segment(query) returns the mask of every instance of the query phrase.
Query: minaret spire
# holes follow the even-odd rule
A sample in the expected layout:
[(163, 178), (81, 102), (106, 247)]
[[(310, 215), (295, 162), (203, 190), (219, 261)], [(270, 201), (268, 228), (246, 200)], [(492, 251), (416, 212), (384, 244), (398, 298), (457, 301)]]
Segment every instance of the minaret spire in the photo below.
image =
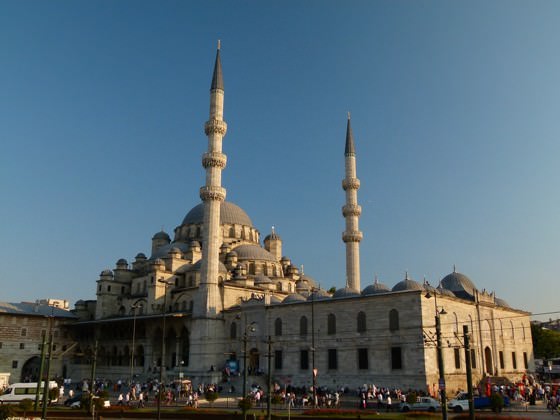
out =
[(345, 177), (342, 183), (342, 187), (346, 193), (346, 204), (342, 207), (342, 212), (345, 219), (346, 229), (343, 233), (342, 237), (343, 241), (346, 245), (346, 274), (347, 282), (346, 287), (360, 291), (360, 267), (359, 244), (362, 239), (363, 235), (359, 228), (359, 218), (361, 214), (361, 206), (358, 205), (357, 198), (357, 191), (360, 186), (360, 182), (356, 175), (356, 161), (354, 141), (350, 118), (350, 112), (348, 114), (345, 149)]
[(208, 138), (208, 151), (202, 156), (202, 164), (206, 172), (206, 184), (200, 188), (200, 197), (204, 204), (204, 213), (202, 235), (202, 257), (200, 286), (194, 308), (194, 316), (199, 317), (215, 318), (222, 310), (218, 286), (219, 266), (219, 249), (222, 243), (222, 239), (220, 223), (220, 216), (221, 202), (225, 201), (226, 191), (221, 184), (221, 174), (227, 163), (226, 155), (222, 153), (222, 142), (227, 130), (227, 125), (223, 119), (224, 95), (222, 72), (220, 57), (220, 44), (218, 41), (218, 48), (214, 68), (210, 93), (210, 111), (209, 119), (205, 125), (205, 133)]

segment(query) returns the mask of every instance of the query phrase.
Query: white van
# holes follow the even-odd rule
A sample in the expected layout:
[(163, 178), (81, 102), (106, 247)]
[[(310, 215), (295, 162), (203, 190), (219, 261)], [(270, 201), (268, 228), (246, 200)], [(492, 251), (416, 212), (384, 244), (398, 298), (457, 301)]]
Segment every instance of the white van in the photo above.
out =
[[(0, 404), (11, 403), (18, 403), (25, 399), (30, 399), (34, 401), (36, 397), (37, 391), (37, 382), (30, 382), (28, 383), (16, 383), (9, 385), (7, 389), (0, 396)], [(41, 387), (39, 391), (39, 395), (40, 401), (42, 401), (44, 385), (44, 382), (41, 382)], [(55, 388), (59, 385), (54, 381), (49, 381), (49, 389)], [(52, 402), (58, 401), (56, 399), (51, 401)]]

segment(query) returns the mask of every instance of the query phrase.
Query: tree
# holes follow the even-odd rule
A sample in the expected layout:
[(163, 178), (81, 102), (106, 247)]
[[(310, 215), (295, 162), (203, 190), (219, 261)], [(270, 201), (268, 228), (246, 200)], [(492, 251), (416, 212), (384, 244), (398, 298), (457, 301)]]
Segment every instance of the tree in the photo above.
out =
[(531, 329), (535, 358), (541, 358), (548, 359), (556, 357), (560, 357), (560, 332), (543, 328), (537, 324), (531, 324)]
[(23, 411), (23, 417), (26, 418), (27, 418), (26, 413), (31, 410), (34, 404), (34, 401), (31, 399), (27, 398), (21, 401), (20, 401), (18, 405), (19, 409)]
[(333, 286), (327, 291), (330, 294), (334, 294), (336, 292), (336, 288), (337, 287)]
[(217, 392), (209, 390), (205, 392), (205, 398), (210, 404), (212, 407), (213, 402), (217, 399), (219, 395), (218, 392)]

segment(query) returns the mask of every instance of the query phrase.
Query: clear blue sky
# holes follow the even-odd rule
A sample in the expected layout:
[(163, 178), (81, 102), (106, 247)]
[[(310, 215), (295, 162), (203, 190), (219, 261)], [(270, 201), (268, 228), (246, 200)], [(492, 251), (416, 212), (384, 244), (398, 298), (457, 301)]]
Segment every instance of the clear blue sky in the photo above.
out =
[(284, 241), (284, 253), (326, 288), (345, 284), (342, 204), (346, 113), (351, 110), (361, 183), (358, 198), (362, 208), (362, 288), (373, 281), (375, 272), (390, 288), (403, 278), (407, 269), (414, 280), (436, 283), (455, 265), (481, 289), (493, 291), (513, 306), (537, 313), (559, 311), (557, 270), (560, 253), (559, 99), (560, 95), (560, 3), (556, 1), (244, 1), (60, 1), (0, 1), (0, 195), (0, 263), (1, 301), (19, 301), (39, 298), (94, 299), (97, 276), (121, 257), (131, 261), (138, 252), (150, 253), (151, 236), (162, 228), (171, 233), (191, 207), (199, 203), (198, 190), (205, 182), (200, 160), (208, 144), (202, 128), (208, 117), (209, 89), (217, 39), (221, 39), (225, 89), (225, 118), (230, 128), (223, 144), (229, 162), (222, 179), (230, 200), (244, 208), (264, 237), (273, 224)]

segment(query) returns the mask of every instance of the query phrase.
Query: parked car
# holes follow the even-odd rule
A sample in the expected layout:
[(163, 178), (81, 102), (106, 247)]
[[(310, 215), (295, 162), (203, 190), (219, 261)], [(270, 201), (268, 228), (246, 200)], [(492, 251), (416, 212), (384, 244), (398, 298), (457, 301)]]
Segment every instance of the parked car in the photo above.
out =
[(419, 397), (415, 403), (411, 403), (405, 402), (401, 403), (400, 410), (404, 412), (413, 411), (425, 411), (434, 412), (439, 411), (441, 408), (440, 402), (435, 399), (430, 397)]
[[(457, 396), (448, 402), (448, 409), (458, 413), (469, 410), (468, 397), (468, 393), (464, 392), (459, 392)], [(474, 408), (478, 409), (491, 408), (491, 399), (486, 396), (474, 396)], [(510, 401), (507, 396), (503, 396), (504, 402), (504, 406), (508, 407), (510, 405)]]

